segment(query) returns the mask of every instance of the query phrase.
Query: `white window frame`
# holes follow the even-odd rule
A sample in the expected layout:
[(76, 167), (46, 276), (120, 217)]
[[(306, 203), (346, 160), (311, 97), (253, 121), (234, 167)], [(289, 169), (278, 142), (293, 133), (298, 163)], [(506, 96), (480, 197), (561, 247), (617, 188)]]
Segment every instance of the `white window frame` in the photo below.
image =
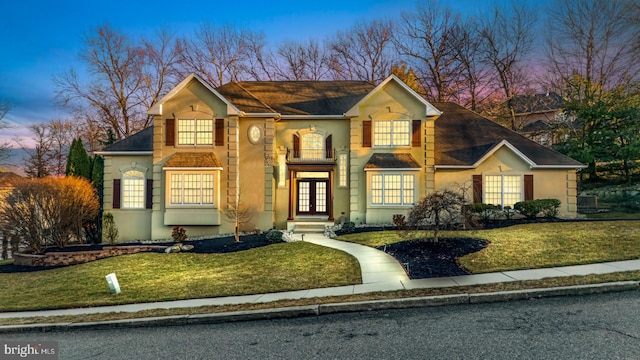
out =
[[(179, 118), (177, 122), (177, 129), (176, 134), (178, 146), (213, 146), (215, 139), (215, 120), (212, 118)], [(193, 122), (192, 129), (183, 130), (186, 122)], [(206, 125), (207, 121), (211, 131), (205, 130), (199, 127)], [(189, 141), (184, 138), (190, 134)], [(208, 136), (204, 136), (204, 134), (209, 134)], [(204, 138), (204, 140), (200, 139)]]
[[(397, 172), (389, 173), (380, 172), (371, 174), (371, 183), (369, 187), (370, 191), (369, 197), (371, 205), (376, 206), (411, 206), (415, 204), (416, 200), (416, 194), (417, 188), (416, 184), (417, 178), (416, 174), (398, 173)], [(396, 181), (395, 184), (399, 184), (399, 187), (393, 189), (389, 188), (394, 177), (399, 177), (399, 181)], [(399, 191), (399, 195), (394, 195), (386, 194), (390, 191)], [(400, 198), (399, 202), (390, 201), (392, 196)], [(411, 183), (411, 188), (407, 188), (407, 181)], [(408, 192), (412, 193), (409, 196)]]
[[(524, 181), (522, 175), (499, 174), (501, 175), (485, 175), (483, 182), (483, 197), (485, 203), (499, 206), (504, 209), (505, 206), (509, 206), (512, 208), (515, 203), (523, 200), (524, 192)], [(505, 177), (510, 179), (517, 178), (518, 180), (518, 191), (512, 191), (513, 187), (508, 187), (507, 191), (505, 191)], [(511, 195), (515, 195), (518, 194), (518, 199), (505, 205), (505, 194), (508, 199)], [(498, 183), (499, 191), (489, 191), (493, 183)], [(495, 203), (494, 198), (496, 197), (495, 194), (499, 194), (500, 199), (500, 203)], [(489, 199), (490, 195), (491, 193), (491, 200)], [(495, 182), (491, 180), (496, 179)]]
[(121, 209), (145, 209), (146, 207), (146, 183), (144, 172), (138, 169), (130, 169), (122, 172), (121, 193)]
[[(216, 203), (216, 192), (217, 178), (215, 173), (211, 172), (198, 172), (186, 171), (184, 172), (172, 172), (167, 175), (168, 188), (167, 199), (168, 205), (172, 207), (178, 207), (182, 206), (189, 207), (215, 207)], [(190, 201), (185, 199), (189, 197), (199, 199), (196, 201)], [(196, 187), (188, 187), (189, 181), (193, 182)], [(210, 182), (211, 186), (206, 188), (206, 182)], [(188, 191), (195, 192), (189, 196)]]
[[(384, 148), (406, 146), (411, 146), (412, 127), (411, 120), (374, 120), (372, 127), (372, 135), (373, 147)], [(398, 128), (399, 123), (406, 123), (406, 133), (396, 129)], [(380, 130), (383, 124), (388, 124), (388, 132)], [(386, 134), (383, 139), (382, 134)], [(386, 139), (388, 136), (388, 142)]]
[(349, 169), (348, 162), (348, 152), (340, 152), (338, 155), (338, 187), (348, 187), (348, 173)]

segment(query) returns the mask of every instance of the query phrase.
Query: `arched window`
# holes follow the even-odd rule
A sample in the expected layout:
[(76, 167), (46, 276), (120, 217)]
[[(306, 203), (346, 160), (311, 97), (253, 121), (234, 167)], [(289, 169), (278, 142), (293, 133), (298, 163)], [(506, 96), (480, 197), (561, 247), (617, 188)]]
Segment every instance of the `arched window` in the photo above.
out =
[(137, 208), (135, 209), (145, 208), (145, 180), (144, 175), (141, 171), (135, 170), (130, 170), (123, 173), (122, 182), (122, 208)]
[(323, 159), (325, 155), (324, 150), (324, 138), (322, 134), (316, 133), (308, 133), (302, 135), (302, 145), (301, 143), (302, 156), (300, 156), (304, 159)]

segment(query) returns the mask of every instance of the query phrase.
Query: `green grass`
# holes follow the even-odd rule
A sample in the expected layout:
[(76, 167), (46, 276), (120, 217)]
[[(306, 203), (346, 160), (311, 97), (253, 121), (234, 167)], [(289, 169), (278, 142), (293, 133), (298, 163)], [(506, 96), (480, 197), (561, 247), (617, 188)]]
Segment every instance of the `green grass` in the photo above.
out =
[[(460, 258), (459, 263), (472, 273), (480, 273), (584, 264), (633, 259), (640, 259), (640, 221), (605, 221), (544, 223), (521, 225), (498, 229), (454, 232), (446, 231), (441, 233), (441, 237), (462, 237), (483, 239), (491, 242), (486, 248), (478, 252)], [(340, 240), (354, 242), (374, 247), (406, 240), (411, 238), (430, 237), (430, 232), (419, 233), (406, 237), (394, 230), (374, 233), (347, 234), (339, 237)]]
[[(265, 293), (356, 284), (361, 283), (360, 267), (356, 259), (340, 251), (303, 242), (277, 244), (229, 254), (191, 254), (187, 253), (169, 254), (147, 253), (114, 257), (79, 265), (36, 272), (0, 274), (0, 311), (36, 310), (106, 305)], [(105, 274), (116, 273), (122, 292), (117, 295), (109, 294)]]

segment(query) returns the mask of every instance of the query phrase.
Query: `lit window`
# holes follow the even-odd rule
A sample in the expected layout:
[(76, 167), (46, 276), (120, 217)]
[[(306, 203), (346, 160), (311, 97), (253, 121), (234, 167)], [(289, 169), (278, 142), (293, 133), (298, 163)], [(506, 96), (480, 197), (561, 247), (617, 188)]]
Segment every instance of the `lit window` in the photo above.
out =
[(144, 175), (141, 171), (133, 170), (123, 173), (122, 184), (122, 208), (145, 208), (145, 182)]
[(180, 174), (171, 174), (170, 181), (170, 203), (174, 205), (213, 205), (214, 201), (214, 174), (187, 173)]
[(214, 123), (213, 119), (180, 119), (178, 122), (178, 145), (213, 145), (213, 133)]
[(397, 120), (393, 121), (373, 121), (374, 127), (373, 131), (374, 133), (374, 146), (406, 146), (410, 145), (410, 137), (411, 133), (410, 125), (410, 121), (406, 120)]
[(377, 174), (371, 176), (371, 203), (375, 205), (410, 205), (415, 203), (415, 175), (399, 174)]
[(345, 153), (340, 153), (338, 157), (338, 186), (341, 187), (346, 187), (347, 185), (347, 173), (348, 169), (347, 162), (347, 154)]
[(517, 202), (521, 201), (522, 197), (522, 177), (517, 175), (491, 175), (485, 177), (484, 186), (485, 198), (485, 203), (489, 204), (512, 207)]
[(310, 160), (315, 159), (324, 159), (324, 138), (321, 134), (315, 133), (309, 133), (302, 136), (302, 151), (301, 158)]

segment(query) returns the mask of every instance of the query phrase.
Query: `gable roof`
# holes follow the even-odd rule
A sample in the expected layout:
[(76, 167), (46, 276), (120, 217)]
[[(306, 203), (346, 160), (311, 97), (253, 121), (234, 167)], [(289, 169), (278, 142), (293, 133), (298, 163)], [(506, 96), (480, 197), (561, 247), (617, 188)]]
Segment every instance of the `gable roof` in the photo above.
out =
[(433, 104), (444, 113), (435, 122), (435, 163), (437, 168), (475, 168), (485, 159), (499, 149), (506, 146), (512, 150), (533, 168), (585, 168), (583, 164), (552, 149), (547, 148), (476, 113), (451, 102), (442, 102)]
[[(396, 76), (392, 74), (370, 91), (347, 111), (345, 111), (345, 115), (350, 116), (357, 116), (359, 112), (359, 106), (365, 102), (377, 93), (385, 88), (392, 82), (399, 84), (404, 90), (417, 100), (421, 102), (425, 107), (425, 116), (436, 116), (442, 114), (439, 110), (412, 89), (404, 82)], [(419, 114), (421, 117), (423, 114)]]
[(151, 153), (153, 150), (153, 126), (144, 129), (130, 136), (105, 147), (103, 150), (95, 153), (99, 154), (109, 153), (111, 154), (121, 152), (132, 152)]
[(169, 100), (183, 89), (189, 85), (193, 81), (197, 81), (205, 87), (221, 100), (227, 105), (227, 113), (234, 115), (239, 113), (238, 109), (226, 99), (222, 96), (209, 84), (199, 76), (193, 72), (189, 75), (158, 101), (152, 105), (150, 109), (147, 112), (147, 114), (154, 115), (163, 115), (163, 104)]
[(370, 92), (374, 87), (366, 81), (247, 81), (230, 83), (217, 87), (217, 91), (240, 110), (246, 113), (277, 113), (283, 116), (292, 115), (342, 115)]

